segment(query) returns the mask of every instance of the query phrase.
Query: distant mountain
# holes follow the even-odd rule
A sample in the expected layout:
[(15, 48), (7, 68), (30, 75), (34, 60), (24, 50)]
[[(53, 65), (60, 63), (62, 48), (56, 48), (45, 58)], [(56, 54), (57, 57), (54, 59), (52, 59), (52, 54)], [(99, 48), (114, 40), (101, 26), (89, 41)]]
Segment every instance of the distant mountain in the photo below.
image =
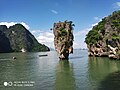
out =
[(0, 25), (0, 52), (32, 52), (45, 51), (49, 51), (50, 49), (46, 46), (39, 43), (38, 42), (35, 38), (23, 25), (19, 24), (14, 24), (16, 25), (10, 26), (8, 29), (6, 25)]
[(55, 49), (54, 48), (50, 48), (49, 47), (50, 51), (55, 51)]
[(90, 30), (86, 37), (85, 42), (87, 43), (88, 51), (90, 56), (108, 56), (109, 58), (120, 59), (120, 10), (113, 12), (112, 14), (102, 19), (103, 20), (99, 22), (98, 25), (95, 26), (91, 29), (93, 30)]

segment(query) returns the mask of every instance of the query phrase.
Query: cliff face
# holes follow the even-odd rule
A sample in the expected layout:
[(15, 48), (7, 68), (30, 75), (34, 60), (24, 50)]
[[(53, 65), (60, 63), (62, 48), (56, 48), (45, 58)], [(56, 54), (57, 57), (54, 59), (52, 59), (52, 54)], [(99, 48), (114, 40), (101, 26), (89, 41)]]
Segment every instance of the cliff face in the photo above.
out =
[(8, 52), (12, 51), (12, 47), (11, 49), (10, 44), (9, 40), (1, 30), (4, 30), (2, 29), (7, 30), (7, 27), (6, 26), (2, 26), (1, 28), (0, 26), (0, 53), (3, 52)]
[(109, 58), (120, 59), (120, 11), (116, 11), (111, 14), (113, 15), (109, 15), (109, 16), (102, 19), (103, 20), (99, 22), (98, 25), (94, 26), (91, 31), (88, 31), (90, 32), (86, 35), (85, 42), (87, 43), (88, 51), (89, 56), (108, 56)]
[(39, 43), (38, 42), (35, 38), (24, 26), (20, 24), (17, 24), (8, 28), (4, 25), (1, 25), (0, 28), (0, 38), (1, 36), (0, 41), (0, 47), (1, 45), (0, 49), (0, 52), (24, 52), (39, 51), (49, 51), (49, 48), (46, 46)]
[(72, 21), (67, 22), (69, 21), (64, 21), (66, 22), (62, 22), (54, 23), (53, 31), (54, 33), (54, 42), (55, 48), (59, 55), (59, 58), (62, 59), (68, 59), (70, 53), (73, 53), (73, 37), (74, 39), (73, 34), (73, 28), (74, 24), (72, 24)]

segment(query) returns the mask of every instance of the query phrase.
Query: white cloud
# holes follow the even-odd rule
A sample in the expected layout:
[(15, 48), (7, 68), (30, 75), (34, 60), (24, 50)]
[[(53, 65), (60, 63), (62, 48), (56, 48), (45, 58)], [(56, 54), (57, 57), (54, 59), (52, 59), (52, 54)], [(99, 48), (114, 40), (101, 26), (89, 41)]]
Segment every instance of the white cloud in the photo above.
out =
[(49, 47), (54, 48), (54, 36), (52, 31), (48, 31), (38, 30), (33, 30), (31, 31), (34, 36), (35, 34), (35, 36), (39, 43), (44, 44)]
[(92, 18), (97, 22), (99, 22), (103, 19), (102, 18), (106, 17), (105, 16), (101, 18), (100, 17), (96, 17)]
[[(87, 48), (87, 47), (83, 40), (78, 42), (76, 41), (73, 42), (73, 47), (74, 49)], [(79, 38), (79, 40), (80, 40), (80, 39)]]
[[(48, 31), (38, 30), (33, 30), (31, 31), (34, 36), (35, 34), (35, 36), (39, 43), (44, 44), (49, 47), (54, 48), (54, 35), (52, 31)], [(83, 40), (79, 42), (76, 41), (76, 39), (73, 43), (74, 50), (75, 49), (77, 49), (83, 46), (84, 49), (86, 46), (84, 42), (84, 40)], [(83, 31), (83, 33), (84, 33), (84, 32)], [(75, 35), (76, 37), (76, 34)], [(78, 38), (78, 40), (79, 40), (79, 39)]]
[(59, 13), (55, 10), (50, 10), (52, 13), (57, 14)]
[(85, 41), (86, 34), (93, 28), (91, 27), (89, 28), (88, 28), (80, 30), (74, 34), (75, 39), (73, 45), (73, 46), (75, 49), (82, 48), (87, 48), (87, 47), (84, 41)]
[(107, 16), (105, 16), (101, 18), (97, 17), (94, 17), (94, 18), (97, 22), (91, 25), (92, 27), (96, 25), (98, 25), (99, 22), (103, 20), (101, 19)]
[(36, 37), (41, 33), (45, 32), (41, 30), (33, 30), (30, 32), (36, 36)]
[(25, 28), (29, 30), (30, 29), (29, 25), (25, 24), (27, 23), (22, 22), (19, 24), (22, 24)]
[(94, 20), (99, 20), (99, 17), (94, 17)]
[[(51, 32), (49, 31), (42, 31), (38, 30), (40, 31), (36, 30), (38, 31), (33, 31), (34, 35), (38, 37), (36, 37), (38, 41), (38, 42), (46, 45), (49, 47), (54, 48), (54, 35), (52, 31)], [(86, 48), (86, 44), (84, 42), (84, 40), (83, 40), (79, 42), (77, 42), (76, 39), (73, 43), (73, 48), (76, 49), (81, 48), (79, 47)], [(39, 33), (39, 35), (35, 35), (36, 32), (36, 34)]]
[(116, 2), (116, 4), (119, 8), (120, 6), (120, 2)]
[(73, 43), (73, 47), (74, 49), (78, 49), (80, 45), (78, 45), (80, 44), (74, 41)]
[(38, 32), (36, 30), (32, 30), (31, 32), (32, 34), (36, 34)]
[(0, 25), (5, 25), (9, 28), (11, 26), (15, 25), (17, 23), (13, 22), (0, 22)]
[(92, 27), (98, 25), (98, 21), (97, 23), (95, 23), (91, 25)]
[(113, 8), (117, 8), (116, 9), (120, 8), (120, 2), (117, 2), (113, 4)]
[(92, 30), (93, 26), (98, 25), (98, 23), (103, 19), (96, 17), (93, 18), (97, 20), (96, 23), (92, 24), (87, 28), (80, 30), (74, 34), (77, 36), (86, 36), (87, 33), (91, 30)]
[(50, 32), (45, 32), (41, 33), (41, 35), (37, 37), (37, 38), (39, 42), (44, 44), (49, 43), (53, 42), (51, 43), (53, 43), (54, 39), (54, 35)]
[(85, 35), (93, 28), (91, 27), (89, 28), (85, 28), (87, 29), (80, 30), (76, 33), (74, 34), (77, 36)]
[[(54, 48), (54, 35), (52, 31), (37, 30), (36, 30), (33, 30), (31, 31), (34, 36), (35, 36), (39, 43), (44, 44), (49, 47)], [(75, 49), (82, 48), (86, 48), (86, 44), (84, 43), (84, 39), (89, 30), (89, 29), (84, 30), (86, 29), (79, 31), (78, 33), (74, 33), (75, 40), (73, 42), (73, 48)]]
[(84, 42), (87, 34), (91, 29), (92, 31), (93, 26), (97, 25), (98, 23), (98, 22), (102, 20), (103, 19), (99, 19), (99, 21), (97, 21), (97, 23), (91, 24), (90, 27), (77, 31), (79, 32), (74, 33), (75, 40), (74, 44), (74, 48), (87, 48), (87, 46), (85, 42)]
[(0, 22), (0, 25), (6, 25), (9, 29), (9, 27), (14, 25), (18, 23), (22, 24), (25, 28), (29, 30), (30, 29), (29, 25), (25, 24), (27, 23), (21, 22)]

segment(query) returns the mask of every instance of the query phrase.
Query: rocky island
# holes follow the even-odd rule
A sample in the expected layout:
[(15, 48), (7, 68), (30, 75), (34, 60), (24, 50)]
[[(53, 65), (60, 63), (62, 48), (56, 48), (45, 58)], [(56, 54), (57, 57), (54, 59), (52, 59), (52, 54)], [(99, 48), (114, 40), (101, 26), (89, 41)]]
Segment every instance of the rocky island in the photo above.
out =
[(112, 14), (107, 17), (103, 18), (102, 21), (99, 22), (98, 25), (94, 26), (89, 32), (86, 36), (85, 41), (87, 45), (88, 49), (88, 55), (91, 56), (106, 56), (110, 58), (116, 59), (120, 59), (120, 10), (118, 11), (116, 11), (112, 13)]
[(53, 29), (54, 37), (54, 42), (55, 48), (59, 55), (59, 58), (63, 60), (67, 60), (69, 56), (70, 53), (73, 53), (73, 38), (74, 40), (73, 32), (73, 28), (74, 24), (72, 24), (72, 21), (64, 21), (66, 22), (62, 22), (54, 23)]
[(49, 51), (50, 49), (46, 46), (42, 44), (38, 43), (38, 42), (35, 38), (23, 25), (20, 24), (16, 24), (12, 26), (11, 25), (8, 29), (6, 25), (0, 25), (0, 53), (5, 52), (32, 52), (45, 51)]

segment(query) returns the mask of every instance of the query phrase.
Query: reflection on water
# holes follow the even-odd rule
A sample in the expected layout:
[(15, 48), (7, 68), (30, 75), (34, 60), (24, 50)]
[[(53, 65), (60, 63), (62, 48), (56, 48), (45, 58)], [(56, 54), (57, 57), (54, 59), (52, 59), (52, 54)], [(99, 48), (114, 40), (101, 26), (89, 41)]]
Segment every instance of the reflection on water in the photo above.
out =
[[(12, 87), (14, 86), (8, 87), (10, 86), (5, 87), (3, 84), (4, 82), (8, 82), (12, 81), (10, 82), (18, 81), (22, 81), (35, 80), (34, 78), (30, 78), (34, 76), (35, 71), (35, 67), (36, 63), (32, 62), (34, 61), (30, 59), (34, 56), (32, 56), (28, 53), (23, 53), (25, 54), (21, 53), (3, 53), (5, 54), (0, 54), (0, 59), (1, 57), (0, 62), (0, 90), (20, 90), (25, 88), (23, 87)], [(13, 60), (12, 57), (15, 56), (18, 58), (15, 60)], [(34, 88), (33, 86), (32, 89)]]
[[(117, 80), (118, 77), (119, 79), (120, 76), (119, 77), (120, 74), (116, 73), (119, 75), (116, 75), (114, 79), (114, 76), (113, 79), (110, 79), (110, 76), (112, 78), (111, 76), (113, 75), (113, 76), (116, 74), (114, 73), (120, 70), (120, 62), (118, 61), (114, 61), (112, 60), (111, 62), (111, 60), (107, 58), (93, 57), (89, 57), (89, 71), (88, 69), (89, 73), (88, 72), (89, 76), (89, 79), (92, 86), (92, 89), (95, 89), (105, 87), (107, 85), (108, 87), (109, 83), (108, 83), (107, 82), (109, 81), (114, 84), (114, 80), (116, 77), (116, 79), (118, 82), (119, 80), (120, 79)], [(106, 89), (104, 90), (108, 90), (110, 89)], [(106, 83), (107, 83), (106, 85), (105, 83)]]
[[(75, 50), (73, 54), (71, 55), (70, 56), (69, 61), (59, 61), (59, 59), (56, 52), (55, 51), (35, 53), (5, 53), (1, 54), (0, 52), (0, 90), (120, 90), (120, 61), (112, 60), (108, 59), (110, 58), (101, 57), (103, 58), (98, 57), (94, 58), (95, 57), (89, 57), (88, 59), (87, 52), (88, 51), (80, 50)], [(2, 83), (6, 81), (34, 81), (35, 83), (33, 87), (5, 87)], [(49, 56), (45, 57), (40, 57), (38, 56), (42, 54), (46, 54)], [(15, 56), (18, 58), (15, 60), (13, 60), (12, 57)]]
[(100, 83), (99, 90), (120, 90), (120, 71), (116, 71), (118, 72), (114, 72), (110, 74)]
[(56, 77), (55, 86), (55, 90), (74, 90), (75, 88), (75, 81), (73, 75), (73, 67), (71, 62), (70, 64), (68, 60), (61, 61), (63, 60), (59, 61), (59, 63), (56, 68), (57, 69), (56, 72)]

